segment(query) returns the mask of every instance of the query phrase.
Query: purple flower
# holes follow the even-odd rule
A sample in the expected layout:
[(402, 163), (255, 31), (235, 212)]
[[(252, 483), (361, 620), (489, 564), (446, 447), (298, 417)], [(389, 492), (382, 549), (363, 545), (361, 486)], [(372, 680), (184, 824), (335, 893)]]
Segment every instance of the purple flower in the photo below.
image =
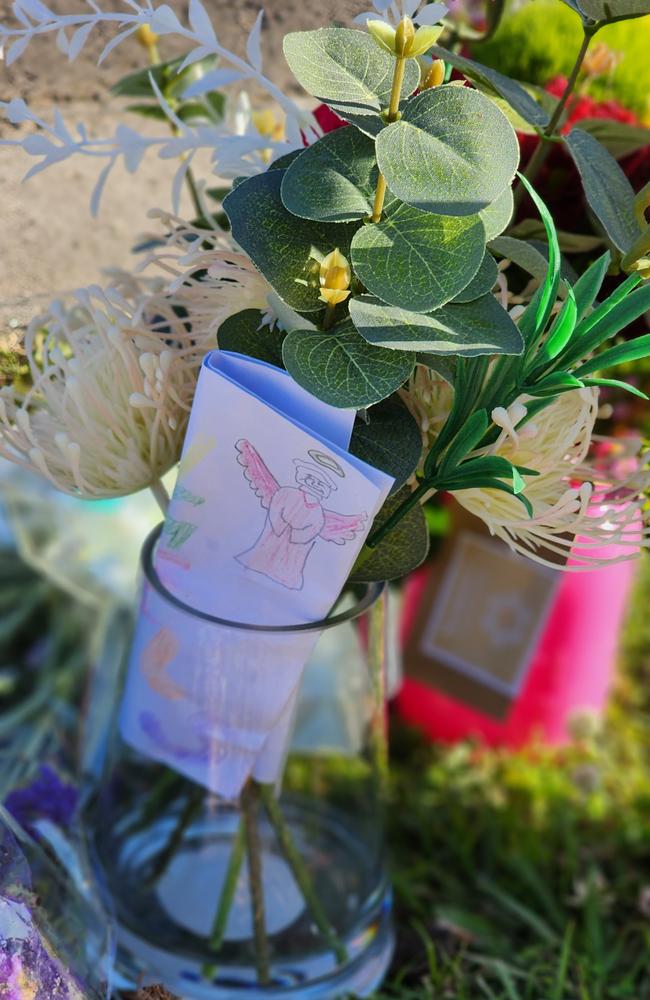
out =
[(47, 819), (64, 829), (70, 825), (76, 809), (78, 797), (76, 788), (63, 782), (55, 771), (47, 765), (40, 765), (39, 776), (28, 785), (14, 790), (7, 796), (5, 803), (6, 809), (20, 825), (30, 833), (34, 833), (33, 824), (40, 819)]
[(27, 997), (34, 1000), (80, 1000), (82, 994), (68, 973), (46, 945), (35, 923), (29, 906), (26, 901), (21, 901), (0, 895), (0, 995), (4, 1000), (23, 1000)]

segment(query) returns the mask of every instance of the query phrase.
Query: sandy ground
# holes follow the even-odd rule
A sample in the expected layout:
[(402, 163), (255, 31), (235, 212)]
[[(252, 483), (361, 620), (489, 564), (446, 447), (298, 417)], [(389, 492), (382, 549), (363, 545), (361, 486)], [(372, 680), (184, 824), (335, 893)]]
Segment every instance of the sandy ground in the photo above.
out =
[[(21, 327), (52, 298), (61, 292), (99, 280), (104, 267), (129, 265), (132, 246), (142, 232), (153, 230), (145, 214), (150, 207), (170, 208), (170, 187), (175, 167), (151, 154), (134, 176), (118, 167), (113, 171), (97, 219), (91, 219), (88, 206), (98, 169), (92, 159), (77, 157), (51, 168), (22, 185), (21, 178), (33, 161), (19, 150), (0, 146), (0, 332)], [(0, 99), (22, 96), (34, 111), (49, 118), (54, 104), (59, 106), (67, 123), (83, 122), (97, 136), (110, 135), (121, 120), (140, 130), (153, 127), (142, 119), (120, 112), (120, 103), (110, 96), (108, 88), (126, 73), (143, 65), (144, 53), (131, 38), (113, 52), (100, 70), (96, 66), (96, 57), (110, 35), (101, 32), (72, 65), (58, 50), (53, 37), (36, 39), (25, 54), (10, 69), (0, 62)], [(347, 21), (370, 4), (334, 0), (325, 8), (313, 0), (267, 0), (263, 46), (267, 75), (297, 96), (299, 92), (282, 57), (281, 40), (286, 31), (318, 27), (330, 20)], [(257, 0), (239, 0), (234, 5), (223, 0), (204, 0), (223, 43), (241, 53), (259, 7)], [(49, 6), (65, 13), (78, 9), (74, 0), (57, 0)], [(16, 138), (18, 129), (1, 122), (0, 138)], [(178, 53), (171, 39), (163, 39), (163, 59)], [(9, 0), (0, 0), (0, 14), (4, 22), (11, 18)], [(179, 16), (185, 14), (185, 0), (168, 0)], [(152, 134), (160, 134), (161, 124), (155, 123)]]

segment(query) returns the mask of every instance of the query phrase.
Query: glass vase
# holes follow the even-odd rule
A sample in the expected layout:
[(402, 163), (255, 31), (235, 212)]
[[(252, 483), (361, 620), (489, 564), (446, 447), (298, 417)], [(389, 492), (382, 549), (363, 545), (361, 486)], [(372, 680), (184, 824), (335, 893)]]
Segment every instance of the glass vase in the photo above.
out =
[[(372, 583), (342, 597), (327, 619), (313, 624), (268, 627), (220, 620), (184, 605), (165, 589), (154, 568), (153, 555), (159, 528), (143, 546), (141, 619), (152, 595), (162, 621), (190, 630), (203, 675), (201, 718), (226, 715), (257, 716), (262, 710), (260, 690), (269, 692), (267, 670), (276, 671), (284, 650), (312, 648), (300, 682), (282, 709), (283, 725), (269, 737), (265, 753), (280, 763), (271, 781), (260, 766), (244, 779), (237, 794), (222, 792), (242, 771), (218, 741), (197, 740), (204, 753), (200, 767), (174, 746), (175, 732), (154, 733), (163, 750), (152, 754), (124, 738), (126, 716), (133, 713), (132, 674), (143, 670), (137, 630), (124, 671), (127, 693), (113, 723), (100, 783), (88, 809), (92, 853), (117, 921), (119, 987), (160, 984), (185, 1000), (272, 997), (328, 998), (370, 995), (381, 982), (392, 955), (391, 895), (384, 859), (386, 605), (384, 585)], [(232, 709), (232, 683), (253, 664), (261, 683), (235, 684), (239, 701)], [(174, 679), (183, 678), (182, 663), (163, 681), (174, 698)], [(172, 750), (178, 761), (169, 767)]]

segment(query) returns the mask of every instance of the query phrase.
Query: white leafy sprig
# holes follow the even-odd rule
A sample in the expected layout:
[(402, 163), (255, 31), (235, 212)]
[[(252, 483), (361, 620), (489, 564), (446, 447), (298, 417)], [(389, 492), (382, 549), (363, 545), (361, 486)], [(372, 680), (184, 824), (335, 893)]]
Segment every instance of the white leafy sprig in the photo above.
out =
[(20, 138), (0, 140), (0, 145), (21, 147), (24, 152), (38, 160), (26, 173), (25, 180), (56, 164), (76, 155), (91, 157), (104, 162), (91, 198), (91, 210), (94, 216), (98, 211), (102, 193), (111, 171), (121, 161), (128, 172), (135, 174), (147, 150), (156, 148), (160, 159), (179, 159), (179, 165), (172, 187), (172, 204), (177, 212), (184, 179), (197, 152), (202, 149), (210, 151), (214, 171), (223, 177), (247, 176), (262, 170), (268, 165), (261, 155), (270, 148), (275, 157), (296, 148), (288, 142), (277, 142), (251, 131), (244, 135), (235, 135), (219, 127), (208, 125), (189, 126), (178, 118), (158, 91), (158, 99), (174, 126), (175, 135), (144, 136), (122, 123), (117, 126), (112, 136), (98, 139), (89, 137), (83, 123), (76, 124), (76, 134), (67, 126), (60, 112), (56, 109), (51, 124), (30, 110), (24, 100), (18, 98), (8, 102), (0, 102), (7, 120), (16, 125), (28, 122), (35, 124), (41, 131)]
[(76, 136), (69, 130), (59, 112), (55, 111), (53, 125), (49, 124), (32, 112), (21, 98), (0, 103), (8, 120), (14, 124), (31, 122), (43, 131), (20, 139), (0, 141), (4, 145), (20, 146), (28, 155), (38, 157), (40, 161), (27, 172), (27, 178), (74, 155), (83, 155), (105, 160), (91, 200), (92, 212), (96, 213), (105, 183), (116, 163), (122, 160), (129, 171), (134, 173), (148, 149), (157, 148), (160, 158), (183, 157), (173, 185), (172, 200), (177, 210), (182, 182), (196, 152), (201, 149), (211, 149), (214, 172), (226, 177), (248, 175), (264, 168), (268, 163), (267, 149), (275, 157), (311, 142), (321, 134), (311, 113), (299, 107), (264, 75), (261, 44), (262, 10), (258, 16), (247, 39), (245, 60), (221, 45), (209, 16), (201, 0), (189, 0), (188, 26), (184, 26), (167, 3), (156, 6), (150, 1), (123, 0), (127, 10), (122, 12), (103, 11), (94, 0), (86, 0), (93, 12), (62, 15), (52, 11), (40, 0), (14, 0), (13, 9), (18, 26), (0, 25), (0, 45), (4, 47), (7, 65), (16, 62), (36, 35), (53, 34), (60, 49), (72, 60), (81, 52), (95, 27), (101, 24), (116, 27), (117, 33), (100, 52), (99, 63), (118, 45), (143, 25), (149, 25), (157, 35), (177, 34), (190, 44), (190, 50), (178, 69), (178, 74), (194, 63), (211, 55), (218, 57), (222, 65), (191, 85), (183, 96), (195, 97), (234, 82), (253, 80), (284, 110), (286, 141), (273, 141), (251, 130), (245, 135), (233, 135), (224, 127), (189, 125), (180, 120), (165, 101), (152, 80), (159, 101), (174, 128), (175, 136), (146, 137), (121, 124), (109, 138), (90, 138), (83, 124), (76, 125)]

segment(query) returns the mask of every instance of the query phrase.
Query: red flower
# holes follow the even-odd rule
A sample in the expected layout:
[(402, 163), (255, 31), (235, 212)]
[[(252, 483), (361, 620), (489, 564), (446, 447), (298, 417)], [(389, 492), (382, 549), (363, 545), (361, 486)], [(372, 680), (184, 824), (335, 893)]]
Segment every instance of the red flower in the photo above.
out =
[(338, 116), (325, 104), (320, 104), (313, 113), (317, 121), (324, 133), (330, 132), (342, 127), (347, 126), (348, 123), (343, 120)]

